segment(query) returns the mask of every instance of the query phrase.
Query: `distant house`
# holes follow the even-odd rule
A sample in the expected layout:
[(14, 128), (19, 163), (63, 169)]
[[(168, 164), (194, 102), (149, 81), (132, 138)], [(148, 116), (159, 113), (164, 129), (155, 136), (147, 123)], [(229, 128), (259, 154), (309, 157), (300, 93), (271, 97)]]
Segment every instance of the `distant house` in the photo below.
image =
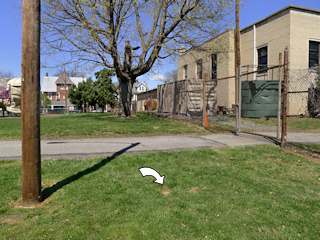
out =
[(149, 90), (148, 85), (144, 82), (136, 82), (138, 83), (134, 83), (132, 91), (132, 96), (131, 111), (135, 111), (139, 110), (137, 108), (137, 102), (138, 100), (137, 95), (140, 93), (145, 92)]
[(49, 99), (50, 99), (52, 103), (51, 108), (52, 110), (61, 108), (65, 108), (65, 98), (67, 98), (67, 106), (71, 111), (74, 110), (74, 106), (68, 99), (68, 91), (71, 85), (73, 84), (78, 85), (79, 83), (87, 80), (84, 76), (80, 77), (69, 77), (66, 72), (62, 72), (61, 76), (48, 76), (47, 72), (46, 75), (43, 79), (41, 90), (42, 93), (47, 95)]
[(144, 82), (136, 82), (138, 83), (134, 83), (132, 91), (132, 101), (137, 101), (137, 94), (148, 91), (149, 90), (148, 85)]

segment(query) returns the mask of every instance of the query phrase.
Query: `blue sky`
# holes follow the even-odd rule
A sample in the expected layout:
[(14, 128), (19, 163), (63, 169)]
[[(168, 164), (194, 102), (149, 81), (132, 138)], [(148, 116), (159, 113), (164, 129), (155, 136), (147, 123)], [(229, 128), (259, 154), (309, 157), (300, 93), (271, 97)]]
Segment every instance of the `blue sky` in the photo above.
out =
[[(5, 72), (9, 71), (13, 73), (16, 77), (20, 77), (21, 73), (21, 23), (22, 17), (19, 8), (19, 4), (20, 0), (1, 0), (0, 5), (0, 70)], [(291, 4), (306, 7), (317, 9), (320, 9), (320, 0), (243, 0), (244, 4), (241, 8), (240, 13), (240, 27), (243, 28)], [(163, 67), (155, 67), (153, 72), (139, 78), (139, 81), (146, 81), (150, 89), (155, 88), (157, 85), (162, 83), (155, 80), (148, 80), (157, 75), (161, 75), (171, 70), (174, 70), (177, 66), (177, 61), (168, 59)], [(44, 76), (47, 71), (52, 76), (56, 71), (56, 69), (41, 69), (41, 76)], [(86, 74), (87, 78), (91, 74)]]

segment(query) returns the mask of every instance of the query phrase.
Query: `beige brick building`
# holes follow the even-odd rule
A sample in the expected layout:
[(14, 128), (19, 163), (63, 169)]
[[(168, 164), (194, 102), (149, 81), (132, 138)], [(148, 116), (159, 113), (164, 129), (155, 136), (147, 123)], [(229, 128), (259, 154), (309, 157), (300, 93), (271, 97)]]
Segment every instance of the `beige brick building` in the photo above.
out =
[[(247, 68), (253, 71), (266, 66), (279, 65), (279, 53), (283, 53), (286, 46), (289, 51), (289, 67), (290, 71), (289, 86), (289, 93), (289, 115), (307, 114), (308, 90), (310, 83), (307, 78), (310, 78), (310, 68), (319, 64), (320, 38), (320, 10), (312, 9), (290, 5), (260, 20), (241, 30), (241, 63), (243, 71)], [(234, 30), (227, 30), (218, 36), (206, 42), (202, 47), (210, 49), (210, 53), (198, 52), (192, 49), (188, 50), (180, 48), (178, 60), (178, 80), (203, 78), (205, 72), (208, 79), (221, 78), (234, 75)], [(225, 106), (231, 108), (235, 101), (235, 79), (218, 81), (214, 92), (216, 99), (218, 105)], [(243, 81), (250, 80), (277, 80), (273, 75), (272, 77), (267, 73), (251, 75), (251, 79), (243, 79)], [(293, 107), (297, 104), (302, 106), (298, 109)], [(294, 94), (296, 89), (299, 89), (300, 93)]]

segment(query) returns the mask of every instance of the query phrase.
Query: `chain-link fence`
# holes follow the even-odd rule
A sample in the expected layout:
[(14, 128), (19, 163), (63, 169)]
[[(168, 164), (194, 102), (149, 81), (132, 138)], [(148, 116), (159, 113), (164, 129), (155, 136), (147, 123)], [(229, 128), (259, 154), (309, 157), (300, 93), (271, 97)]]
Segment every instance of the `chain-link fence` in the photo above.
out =
[(303, 143), (320, 144), (320, 91), (319, 68), (310, 69), (290, 70), (289, 73), (288, 84), (288, 88), (287, 131), (287, 143)]
[[(236, 106), (234, 103), (230, 109), (230, 107), (219, 105), (217, 109), (218, 116), (209, 116), (208, 118), (210, 125), (214, 127), (236, 132), (237, 131), (267, 136), (279, 139), (281, 138), (281, 128), (282, 108), (284, 69), (283, 65), (275, 66), (256, 66), (250, 65), (241, 67), (241, 84), (239, 84), (240, 94), (239, 106), (240, 114), (238, 119), (236, 116)], [(208, 80), (219, 82), (218, 85), (227, 85), (235, 82), (235, 76), (214, 80)], [(221, 98), (223, 98), (223, 94), (217, 94), (217, 101), (221, 103)], [(235, 96), (230, 100), (234, 102)]]
[[(259, 66), (242, 66), (241, 83), (239, 87), (241, 100), (239, 106), (241, 113), (240, 118), (235, 118), (235, 106), (228, 110), (233, 115), (222, 117), (213, 117), (208, 119), (215, 121), (211, 124), (215, 127), (221, 127), (227, 130), (233, 131), (237, 131), (271, 137), (280, 141), (282, 135), (286, 143), (320, 144), (320, 72), (319, 68), (299, 70), (288, 70), (286, 77), (286, 95), (284, 96), (284, 74), (285, 70), (283, 65), (279, 66), (264, 66), (264, 70)], [(285, 119), (282, 118), (284, 97), (286, 99)], [(219, 106), (217, 112), (225, 115), (228, 111), (224, 111), (225, 107), (219, 110)], [(224, 78), (216, 81), (226, 81)], [(235, 79), (230, 76), (229, 80)], [(285, 121), (283, 126), (283, 120)]]
[(241, 113), (238, 129), (239, 128), (241, 132), (247, 132), (269, 136), (280, 140), (281, 136), (281, 129), (283, 89), (284, 67), (279, 65), (280, 66), (243, 66), (242, 69), (240, 92), (240, 96), (241, 100), (239, 106)]

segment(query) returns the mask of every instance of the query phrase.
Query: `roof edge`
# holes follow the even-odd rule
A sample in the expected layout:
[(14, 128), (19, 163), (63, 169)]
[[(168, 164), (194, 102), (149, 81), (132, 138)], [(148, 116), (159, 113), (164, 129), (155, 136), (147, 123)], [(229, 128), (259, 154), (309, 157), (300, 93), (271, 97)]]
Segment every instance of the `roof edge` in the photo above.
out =
[(219, 33), (213, 37), (207, 40), (200, 44), (198, 45), (200, 46), (194, 46), (190, 48), (185, 50), (181, 55), (182, 56), (187, 53), (198, 47), (202, 46), (207, 43), (213, 40), (218, 38), (224, 34), (225, 34), (231, 31), (233, 32), (234, 30), (233, 28), (229, 28)]
[(254, 26), (254, 25), (258, 25), (258, 24), (263, 22), (285, 11), (290, 10), (301, 10), (307, 12), (317, 13), (320, 14), (320, 10), (316, 9), (315, 9), (304, 7), (299, 6), (295, 5), (289, 5), (269, 15), (264, 18), (261, 19), (240, 30), (240, 31), (244, 31)]

